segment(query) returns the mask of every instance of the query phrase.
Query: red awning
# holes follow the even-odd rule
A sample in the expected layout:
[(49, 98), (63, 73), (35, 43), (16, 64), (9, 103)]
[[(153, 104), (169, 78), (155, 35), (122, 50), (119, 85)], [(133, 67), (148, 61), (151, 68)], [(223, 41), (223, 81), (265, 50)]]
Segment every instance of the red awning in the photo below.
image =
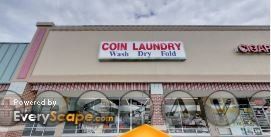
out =
[(254, 91), (265, 90), (269, 90), (270, 88), (270, 87), (269, 83), (265, 82), (267, 83), (164, 83), (163, 86), (164, 90), (172, 91), (173, 90), (193, 90), (208, 91), (206, 90), (212, 91), (219, 90), (244, 91), (251, 91), (256, 90)]
[(149, 90), (149, 84), (147, 83), (33, 83), (31, 84), (32, 90), (39, 90), (37, 91), (47, 90), (66, 91), (78, 91), (95, 90), (103, 91), (122, 90), (126, 91), (135, 90), (145, 90), (145, 91)]
[[(148, 83), (34, 83), (30, 84), (32, 88), (30, 89), (39, 91), (46, 90), (67, 91), (79, 91), (94, 90), (105, 91), (120, 90), (124, 91), (137, 90), (143, 90), (147, 91), (150, 90), (150, 84)], [(210, 91), (220, 90), (241, 91), (251, 91), (268, 90), (270, 89), (270, 85), (266, 82), (267, 83), (163, 83), (163, 89), (166, 91), (181, 90), (185, 90), (189, 91), (189, 90)]]

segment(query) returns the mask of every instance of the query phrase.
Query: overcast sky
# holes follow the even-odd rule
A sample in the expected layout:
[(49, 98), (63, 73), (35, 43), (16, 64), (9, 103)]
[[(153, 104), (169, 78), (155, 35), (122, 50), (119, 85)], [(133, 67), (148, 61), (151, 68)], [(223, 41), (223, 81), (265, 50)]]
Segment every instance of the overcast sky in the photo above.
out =
[(39, 21), (49, 21), (53, 22), (57, 25), (104, 25), (108, 24), (119, 25), (128, 25), (132, 24), (155, 25), (207, 25), (269, 25), (270, 16), (269, 7), (269, 0), (0, 0), (0, 42), (29, 42), (33, 36), (36, 28), (35, 24)]

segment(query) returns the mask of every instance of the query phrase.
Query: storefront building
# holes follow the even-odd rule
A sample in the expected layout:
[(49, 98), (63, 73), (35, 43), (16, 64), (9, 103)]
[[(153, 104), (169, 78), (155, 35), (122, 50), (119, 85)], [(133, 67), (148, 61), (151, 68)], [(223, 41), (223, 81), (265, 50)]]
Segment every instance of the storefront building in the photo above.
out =
[[(269, 93), (269, 63), (270, 43), (269, 26), (58, 26), (48, 22), (37, 23), (37, 30), (32, 40), (28, 51), (13, 81), (18, 82), (28, 82), (23, 91), (23, 96), (33, 100), (47, 91), (56, 91), (51, 93), (49, 98), (66, 104), (67, 112), (74, 113), (78, 108), (78, 97), (81, 101), (79, 104), (84, 106), (82, 112), (91, 112), (101, 116), (100, 111), (106, 111), (110, 110), (110, 114), (114, 117), (114, 121), (109, 123), (85, 123), (77, 124), (65, 122), (55, 125), (42, 126), (38, 123), (30, 122), (21, 127), (18, 132), (23, 136), (117, 136), (145, 123), (150, 124), (173, 136), (185, 136), (189, 135), (210, 136), (228, 135), (233, 136), (269, 136), (270, 132), (269, 113), (269, 96), (260, 96), (266, 103), (264, 107), (257, 107), (257, 103), (251, 102), (251, 97), (260, 91), (265, 91)], [(228, 126), (219, 126), (211, 122), (205, 108), (208, 103), (208, 96), (219, 90), (227, 91), (233, 94), (238, 105), (238, 118)], [(51, 111), (52, 107), (37, 108), (41, 111)], [(178, 96), (186, 96), (184, 100), (180, 100)], [(179, 106), (183, 106), (189, 104), (181, 111)], [(62, 111), (60, 104), (57, 109)], [(26, 106), (30, 109), (36, 106)], [(193, 110), (191, 104), (196, 107)], [(232, 116), (226, 116), (229, 120)], [(221, 99), (222, 103), (228, 104)], [(187, 115), (183, 115), (184, 110)]]

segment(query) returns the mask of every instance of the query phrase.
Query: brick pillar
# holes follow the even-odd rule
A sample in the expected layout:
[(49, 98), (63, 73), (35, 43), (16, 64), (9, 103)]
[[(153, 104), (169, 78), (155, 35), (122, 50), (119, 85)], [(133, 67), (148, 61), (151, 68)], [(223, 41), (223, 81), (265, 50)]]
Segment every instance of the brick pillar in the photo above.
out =
[(6, 137), (4, 136), (8, 133), (6, 132), (0, 132), (0, 137)]
[(162, 109), (163, 93), (163, 88), (162, 84), (154, 83), (156, 84), (151, 84), (151, 97), (153, 105), (153, 112), (152, 121), (152, 125), (160, 129), (161, 130), (166, 131), (166, 127), (164, 119), (162, 113)]
[(165, 125), (165, 121), (164, 121), (161, 108), (162, 104), (161, 104), (163, 100), (163, 95), (157, 94), (153, 94), (152, 93), (151, 98), (153, 102), (153, 112), (152, 121), (152, 125)]
[(5, 137), (21, 137), (22, 136), (22, 132), (24, 131), (10, 131), (6, 133)]

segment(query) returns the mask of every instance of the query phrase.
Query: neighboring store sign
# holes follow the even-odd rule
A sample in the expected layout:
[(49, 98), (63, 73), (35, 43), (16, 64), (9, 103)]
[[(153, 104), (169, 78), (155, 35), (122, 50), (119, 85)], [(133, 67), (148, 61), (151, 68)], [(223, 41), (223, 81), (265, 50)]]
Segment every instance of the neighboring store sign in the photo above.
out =
[(185, 60), (186, 58), (183, 43), (179, 41), (102, 41), (100, 47), (99, 56), (99, 60), (103, 61), (104, 60)]
[(256, 44), (258, 45), (252, 44), (240, 44), (238, 47), (238, 52), (245, 53), (270, 53), (270, 45), (264, 44)]

